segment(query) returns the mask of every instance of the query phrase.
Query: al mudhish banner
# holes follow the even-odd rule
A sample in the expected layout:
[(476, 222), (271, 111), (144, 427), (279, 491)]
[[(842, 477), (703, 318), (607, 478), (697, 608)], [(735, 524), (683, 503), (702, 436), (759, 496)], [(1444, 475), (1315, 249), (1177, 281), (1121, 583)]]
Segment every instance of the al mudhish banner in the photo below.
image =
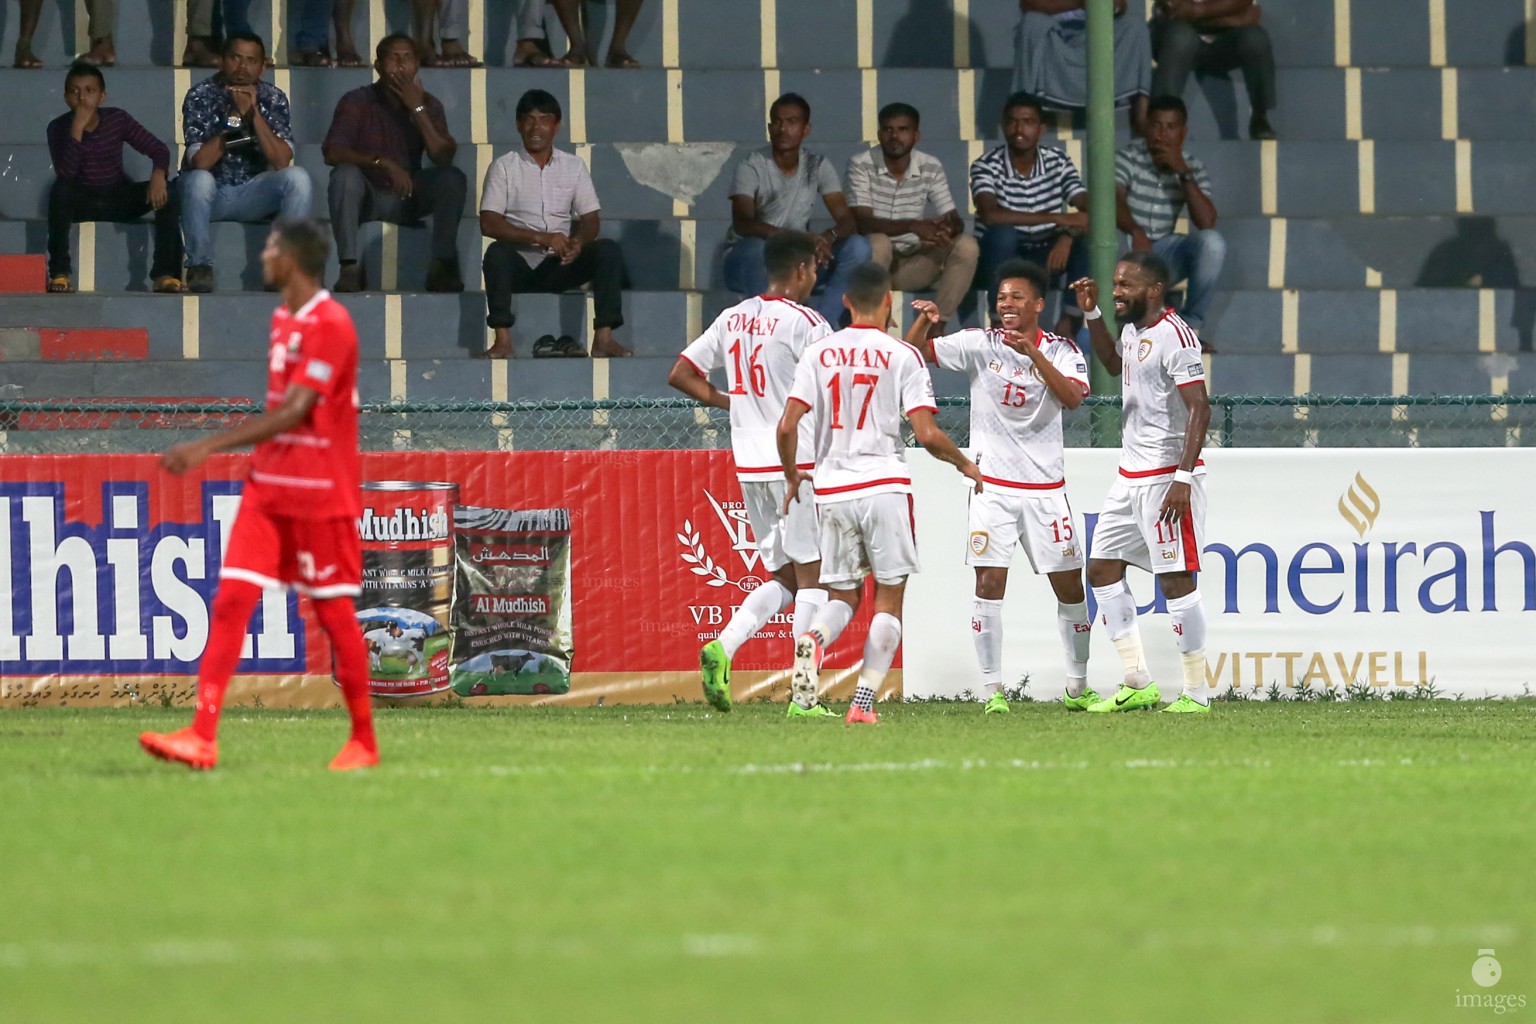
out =
[[(567, 618), (550, 650), (574, 651), (568, 663), (539, 664), (522, 680), (550, 691), (519, 694), (512, 683), (541, 651), (506, 643), (494, 672), (506, 693), (496, 695), (489, 679), (471, 680), (473, 654), (459, 661), (437, 617), (445, 547), (422, 519), (422, 549), (390, 567), (381, 558), (359, 609), (378, 684), (441, 692), (436, 681), (419, 688), (407, 677), (438, 674), (434, 664), (447, 663), (450, 684), (466, 701), (607, 703), (697, 700), (697, 649), (722, 629), (736, 605), (765, 580), (727, 451), (688, 451), (367, 453), (364, 478), (377, 484), (428, 483), (452, 486), (455, 506), (496, 511), (564, 509), (568, 512)], [(246, 457), (217, 456), (187, 478), (165, 476), (153, 455), (0, 456), (0, 703), (123, 703), (192, 699), (224, 545), (237, 510)], [(259, 605), (230, 698), (280, 706), (330, 706), (337, 701), (325, 643), (303, 599), (274, 590)], [(734, 663), (738, 698), (787, 697), (791, 638), (787, 611), (740, 650)], [(867, 610), (828, 653), (836, 692), (849, 689), (867, 631)], [(401, 492), (367, 491), (364, 541), (386, 535), (407, 513), (386, 503)], [(393, 612), (405, 604), (380, 595), (422, 584), (409, 617)], [(515, 604), (484, 598), (479, 613), (521, 615)], [(565, 677), (563, 691), (552, 680), (557, 666)]]

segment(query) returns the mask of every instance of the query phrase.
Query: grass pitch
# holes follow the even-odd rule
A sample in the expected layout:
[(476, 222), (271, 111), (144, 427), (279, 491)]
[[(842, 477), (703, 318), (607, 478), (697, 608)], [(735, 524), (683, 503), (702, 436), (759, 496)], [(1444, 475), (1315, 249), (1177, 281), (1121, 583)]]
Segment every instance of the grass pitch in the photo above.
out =
[[(984, 718), (976, 705), (885, 706), (879, 728), (784, 720), (782, 706), (746, 706), (725, 717), (702, 708), (388, 710), (378, 716), (385, 763), (370, 773), (334, 777), (323, 769), (346, 731), (342, 714), (231, 710), (223, 727), (221, 767), (206, 776), (150, 760), (135, 745), (138, 731), (182, 726), (186, 710), (6, 711), (0, 723), (0, 1022), (525, 1021), (573, 1022), (1468, 1021), (1494, 1011), (1457, 1005), (1458, 993), (1526, 994), (1536, 1008), (1536, 898), (1531, 881), (1536, 703), (1369, 703), (1220, 705), (1211, 717), (1067, 715), (1058, 705), (1017, 705), (1007, 718)], [(1470, 966), (1484, 948), (1496, 948), (1504, 973), (1497, 989), (1477, 988)]]

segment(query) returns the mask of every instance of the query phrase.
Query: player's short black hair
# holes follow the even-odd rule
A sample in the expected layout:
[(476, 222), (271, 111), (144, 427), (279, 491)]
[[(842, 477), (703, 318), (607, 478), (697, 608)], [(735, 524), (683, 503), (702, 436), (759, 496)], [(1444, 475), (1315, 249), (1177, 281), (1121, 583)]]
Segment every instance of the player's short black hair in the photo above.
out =
[(1048, 289), (1048, 276), (1045, 270), (1036, 263), (1020, 259), (1011, 259), (1006, 261), (999, 267), (994, 280), (994, 294), (1000, 288), (1003, 281), (1013, 279), (1021, 279), (1028, 282), (1037, 298), (1044, 298)]
[(540, 89), (531, 89), (521, 95), (515, 109), (515, 118), (519, 120), (534, 113), (550, 114), (559, 120), (563, 117), (561, 106), (557, 98), (547, 91)]
[(859, 311), (872, 311), (877, 309), (891, 289), (891, 279), (888, 271), (877, 263), (869, 262), (861, 265), (854, 270), (849, 278), (845, 293), (850, 304)]
[(276, 235), (283, 250), (291, 256), (302, 273), (318, 281), (323, 278), (329, 250), (328, 233), (312, 220), (302, 219), (280, 219), (273, 223), (272, 231)]
[(1166, 289), (1171, 282), (1171, 273), (1167, 263), (1160, 257), (1151, 252), (1132, 250), (1121, 256), (1119, 262), (1128, 263), (1137, 267), (1156, 284)]
[(811, 108), (809, 103), (801, 94), (789, 92), (781, 95), (773, 101), (769, 109), (769, 115), (770, 121), (778, 108), (784, 105), (793, 105), (799, 107), (806, 122), (809, 123), (811, 119)]
[(261, 51), (263, 58), (266, 57), (267, 52), (265, 43), (261, 36), (253, 32), (248, 31), (231, 33), (225, 37), (221, 51), (222, 56), (231, 56), (235, 44), (239, 42), (255, 43)]
[(375, 56), (377, 61), (382, 61), (385, 54), (389, 47), (398, 42), (408, 43), (416, 52), (416, 42), (408, 33), (396, 32), (387, 35), (380, 40), (375, 48)]
[(1181, 122), (1187, 124), (1188, 116), (1187, 106), (1182, 99), (1176, 96), (1166, 95), (1152, 98), (1148, 104), (1147, 112), (1148, 116), (1159, 111), (1173, 111), (1178, 114)]
[(98, 66), (82, 61), (77, 61), (70, 66), (66, 73), (65, 80), (66, 89), (71, 81), (78, 78), (94, 77), (97, 81), (101, 90), (105, 93), (106, 87), (103, 73)]
[(878, 113), (877, 124), (883, 125), (887, 120), (899, 117), (905, 117), (910, 119), (915, 127), (920, 127), (920, 115), (918, 110), (910, 104), (903, 102), (893, 102), (882, 107)]
[(1002, 117), (1006, 120), (1012, 110), (1018, 107), (1025, 107), (1033, 109), (1042, 121), (1046, 118), (1044, 102), (1037, 95), (1024, 91), (1016, 91), (1008, 96), (1002, 108)]
[(790, 276), (798, 266), (808, 262), (814, 263), (816, 252), (816, 238), (806, 232), (786, 230), (777, 232), (767, 239), (764, 249), (764, 265), (770, 280), (782, 281)]

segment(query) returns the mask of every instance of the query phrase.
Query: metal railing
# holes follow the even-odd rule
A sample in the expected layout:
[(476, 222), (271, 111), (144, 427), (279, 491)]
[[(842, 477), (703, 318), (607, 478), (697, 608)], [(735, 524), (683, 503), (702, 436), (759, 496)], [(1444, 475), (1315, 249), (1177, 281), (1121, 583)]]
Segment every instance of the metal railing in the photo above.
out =
[[(496, 402), (371, 402), (363, 404), (360, 429), (364, 450), (506, 450), (702, 449), (730, 447), (728, 414), (681, 398)], [(1215, 395), (1208, 444), (1213, 447), (1509, 447), (1536, 445), (1536, 395), (1337, 396)], [(0, 454), (153, 452), (231, 425), (261, 410), (257, 404), (241, 401), (15, 400), (0, 402)], [(1118, 442), (1119, 397), (1090, 396), (1082, 409), (1064, 415), (1066, 443), (1071, 448)], [(969, 440), (969, 401), (965, 398), (939, 398), (939, 422), (962, 446)]]

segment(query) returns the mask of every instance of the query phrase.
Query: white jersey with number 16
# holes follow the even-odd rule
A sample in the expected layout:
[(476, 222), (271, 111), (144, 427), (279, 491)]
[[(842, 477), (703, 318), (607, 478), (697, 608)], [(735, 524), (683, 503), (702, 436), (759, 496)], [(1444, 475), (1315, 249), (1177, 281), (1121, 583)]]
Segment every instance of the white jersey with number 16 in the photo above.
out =
[(788, 398), (812, 410), (815, 421), (814, 443), (816, 499), (823, 504), (890, 492), (911, 493), (911, 481), (903, 455), (902, 415), (922, 408), (937, 412), (931, 379), (919, 350), (875, 328), (857, 325), (834, 333), (809, 347), (801, 360)]
[[(716, 369), (724, 368), (729, 396), (733, 454), (739, 480), (745, 482), (783, 480), (776, 444), (776, 428), (794, 379), (796, 365), (808, 345), (833, 332), (818, 312), (783, 297), (754, 296), (722, 312), (710, 327), (680, 354), (704, 377)], [(803, 470), (811, 468), (811, 422), (802, 423), (797, 461)]]

